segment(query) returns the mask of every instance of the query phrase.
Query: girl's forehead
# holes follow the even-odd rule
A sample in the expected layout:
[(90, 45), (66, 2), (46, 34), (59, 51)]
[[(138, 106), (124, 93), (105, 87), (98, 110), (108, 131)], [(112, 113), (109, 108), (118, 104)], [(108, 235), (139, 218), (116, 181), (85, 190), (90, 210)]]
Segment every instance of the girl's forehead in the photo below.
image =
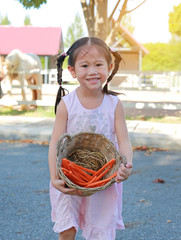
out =
[(103, 49), (102, 51), (101, 47), (93, 45), (86, 45), (82, 47), (81, 47), (78, 53), (77, 58), (83, 58), (87, 56), (88, 55), (90, 55), (102, 57), (106, 58), (105, 57), (103, 53)]

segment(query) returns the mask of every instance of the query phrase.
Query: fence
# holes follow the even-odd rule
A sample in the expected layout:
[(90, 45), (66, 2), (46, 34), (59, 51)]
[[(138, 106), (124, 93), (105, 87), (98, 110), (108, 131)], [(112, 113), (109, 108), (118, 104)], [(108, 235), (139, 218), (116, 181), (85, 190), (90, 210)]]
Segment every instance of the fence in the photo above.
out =
[[(181, 93), (181, 72), (124, 72), (120, 72), (115, 75), (113, 80), (111, 81), (110, 88), (115, 89), (135, 89), (154, 90), (178, 92)], [(57, 83), (57, 69), (52, 69), (50, 70), (44, 70), (40, 72), (43, 76), (43, 85), (31, 85), (21, 86), (20, 84), (12, 85), (12, 89), (20, 89), (23, 87), (30, 91), (30, 89), (44, 89), (45, 84), (48, 88), (46, 86), (46, 91), (49, 91), (48, 95), (54, 95), (58, 88), (54, 88)], [(30, 99), (27, 101), (16, 100), (18, 104), (34, 105), (43, 106), (51, 105), (49, 100), (45, 101), (46, 100), (37, 100), (31, 101)], [(69, 83), (76, 83), (77, 80), (72, 78), (68, 70), (63, 70), (63, 74), (62, 78), (64, 84)], [(2, 83), (2, 89), (6, 88), (5, 83)], [(53, 100), (52, 102), (54, 102), (54, 98)]]
[[(116, 74), (115, 79), (118, 79), (112, 85), (115, 87), (120, 86), (121, 88), (144, 89), (153, 90), (170, 91), (181, 92), (181, 72), (145, 72), (141, 71), (143, 72), (138, 72), (120, 73)], [(123, 79), (122, 80), (122, 81), (119, 80)]]
[[(144, 72), (130, 71), (129, 73), (127, 72), (124, 73), (122, 72), (116, 74), (112, 83), (112, 87), (131, 88), (145, 89), (164, 90), (172, 91), (181, 92), (181, 72)], [(57, 73), (56, 69), (52, 69), (47, 72), (48, 77), (47, 78), (47, 82), (44, 81), (45, 84), (56, 84), (57, 82)], [(73, 79), (72, 78), (68, 70), (64, 70), (62, 79), (66, 82), (67, 82), (77, 81)], [(46, 73), (42, 71), (42, 75)]]

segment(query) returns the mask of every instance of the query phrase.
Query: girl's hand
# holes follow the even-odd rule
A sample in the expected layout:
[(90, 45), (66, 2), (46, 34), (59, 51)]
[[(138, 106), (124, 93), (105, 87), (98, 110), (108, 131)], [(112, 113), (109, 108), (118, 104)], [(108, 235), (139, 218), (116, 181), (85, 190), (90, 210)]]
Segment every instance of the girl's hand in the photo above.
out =
[(53, 181), (52, 184), (55, 188), (65, 194), (74, 195), (81, 196), (82, 192), (75, 189), (65, 187), (65, 183), (64, 181), (60, 179), (57, 179)]
[(131, 174), (133, 166), (132, 163), (127, 163), (125, 167), (124, 164), (121, 164), (120, 168), (118, 169), (116, 179), (115, 179), (117, 183), (119, 183), (128, 179)]

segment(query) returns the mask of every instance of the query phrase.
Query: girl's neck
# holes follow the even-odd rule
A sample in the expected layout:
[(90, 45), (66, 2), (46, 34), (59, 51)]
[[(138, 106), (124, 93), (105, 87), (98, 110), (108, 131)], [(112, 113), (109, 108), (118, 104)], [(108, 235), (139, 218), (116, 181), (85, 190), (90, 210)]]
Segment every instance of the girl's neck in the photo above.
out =
[(104, 96), (104, 94), (101, 89), (101, 91), (87, 91), (79, 87), (76, 90), (76, 92), (80, 102), (85, 108), (90, 109), (94, 109), (100, 106), (102, 103)]

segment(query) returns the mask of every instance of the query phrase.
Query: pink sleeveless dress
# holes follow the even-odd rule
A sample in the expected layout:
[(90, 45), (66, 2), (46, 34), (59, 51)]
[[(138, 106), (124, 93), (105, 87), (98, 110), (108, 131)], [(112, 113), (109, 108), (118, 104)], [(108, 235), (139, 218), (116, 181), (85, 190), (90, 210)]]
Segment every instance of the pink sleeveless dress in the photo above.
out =
[[(74, 226), (77, 231), (79, 227), (82, 229), (82, 236), (87, 240), (115, 240), (116, 234), (116, 229), (124, 229), (124, 226), (122, 218), (122, 183), (118, 184), (116, 183), (107, 189), (96, 193), (87, 197), (82, 197), (66, 195), (58, 191), (50, 183), (50, 197), (52, 209), (52, 220), (55, 224), (53, 229), (57, 234)], [(103, 134), (111, 140), (117, 147), (114, 123), (115, 110), (118, 102), (118, 97), (105, 94), (102, 104), (97, 109), (87, 109), (82, 106), (78, 98), (75, 90), (62, 98), (66, 106), (68, 113), (67, 133), (71, 134), (88, 131)]]

